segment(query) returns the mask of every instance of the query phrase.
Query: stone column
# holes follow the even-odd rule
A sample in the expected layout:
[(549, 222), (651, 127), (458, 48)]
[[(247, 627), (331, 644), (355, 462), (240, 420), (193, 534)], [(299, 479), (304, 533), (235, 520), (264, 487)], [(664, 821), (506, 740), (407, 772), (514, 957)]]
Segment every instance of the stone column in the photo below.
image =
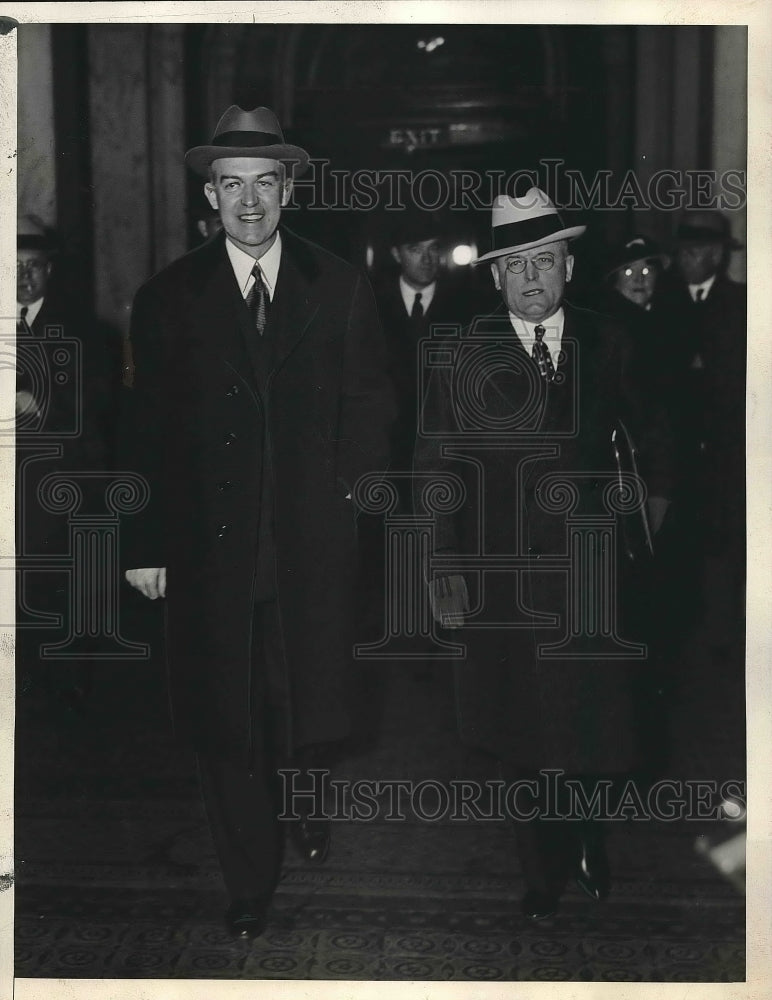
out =
[(55, 226), (57, 221), (52, 53), (51, 44), (51, 25), (39, 23), (21, 24), (18, 29), (18, 103), (17, 133), (18, 137), (18, 205), (19, 213), (31, 213), (39, 216), (46, 225)]
[[(712, 159), (714, 168), (719, 174), (726, 170), (745, 170), (747, 158), (747, 96), (747, 29), (743, 26), (717, 26), (714, 30), (714, 54)], [(733, 235), (745, 245), (747, 234), (747, 218), (745, 207), (739, 210), (727, 212), (731, 220)], [(730, 260), (729, 276), (736, 280), (746, 281), (746, 250), (732, 252)]]
[(94, 24), (89, 26), (89, 79), (92, 168), (94, 195), (94, 248), (97, 311), (100, 317), (127, 333), (133, 295), (148, 277), (186, 249), (183, 62), (182, 43), (183, 25)]

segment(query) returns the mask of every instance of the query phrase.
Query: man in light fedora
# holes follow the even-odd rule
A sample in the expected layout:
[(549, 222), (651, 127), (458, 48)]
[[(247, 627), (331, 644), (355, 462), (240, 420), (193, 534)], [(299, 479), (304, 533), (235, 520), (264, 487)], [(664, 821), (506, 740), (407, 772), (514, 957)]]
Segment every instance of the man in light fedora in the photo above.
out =
[[(453, 556), (479, 558), (482, 569), (436, 572), (429, 582), (433, 612), (438, 622), (460, 629), (468, 654), (455, 668), (456, 699), (461, 739), (499, 758), (508, 787), (518, 789), (508, 811), (515, 818), (516, 842), (526, 888), (521, 910), (530, 920), (553, 916), (567, 879), (573, 877), (588, 896), (599, 901), (609, 892), (609, 874), (599, 825), (575, 809), (571, 789), (578, 787), (591, 803), (599, 779), (610, 781), (642, 763), (635, 692), (646, 661), (626, 659), (631, 640), (618, 613), (615, 627), (601, 644), (590, 628), (593, 602), (588, 588), (601, 586), (596, 576), (577, 583), (567, 565), (569, 527), (610, 516), (603, 496), (619, 476), (612, 445), (621, 417), (639, 441), (641, 466), (651, 498), (666, 496), (668, 473), (665, 443), (649, 429), (625, 374), (627, 342), (622, 331), (601, 315), (574, 308), (564, 300), (575, 262), (569, 245), (586, 227), (566, 225), (548, 196), (534, 187), (523, 198), (498, 197), (493, 208), (493, 248), (476, 262), (489, 264), (502, 305), (455, 340), (437, 346), (416, 447), (416, 468), (421, 474), (454, 474), (464, 483), (463, 502), (434, 515), (434, 553), (452, 567)], [(609, 575), (603, 597), (613, 609), (620, 595)], [(550, 769), (557, 774), (551, 791), (544, 776)], [(652, 504), (658, 520), (666, 501)], [(490, 558), (498, 561), (494, 572), (484, 568)], [(608, 541), (604, 556), (615, 565)]]
[(152, 277), (136, 294), (130, 330), (136, 374), (127, 395), (121, 468), (136, 469), (150, 485), (150, 501), (140, 515), (126, 519), (121, 555), (128, 582), (150, 599), (165, 598), (170, 697), (175, 730), (195, 748), (210, 826), (231, 901), (225, 920), (234, 936), (260, 935), (278, 876), (282, 846), (280, 810), (303, 817), (289, 824), (293, 841), (308, 863), (322, 863), (329, 844), (329, 824), (312, 814), (306, 800), (278, 801), (277, 764), (305, 769), (323, 761), (314, 751), (346, 736), (349, 722), (346, 676), (349, 667), (357, 537), (352, 488), (362, 473), (386, 468), (394, 406), (374, 299), (365, 277), (348, 264), (279, 225), (295, 176), (307, 168), (308, 153), (285, 141), (274, 113), (265, 107), (246, 112), (234, 105), (223, 114), (210, 144), (188, 150), (185, 163), (204, 179), (205, 198), (219, 212), (224, 231)]

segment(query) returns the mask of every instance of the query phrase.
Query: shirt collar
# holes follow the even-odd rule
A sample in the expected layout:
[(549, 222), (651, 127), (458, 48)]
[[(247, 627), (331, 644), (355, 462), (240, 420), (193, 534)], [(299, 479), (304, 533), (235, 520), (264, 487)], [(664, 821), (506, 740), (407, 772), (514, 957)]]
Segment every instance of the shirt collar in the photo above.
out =
[[(43, 304), (44, 298), (41, 298), (27, 305), (27, 312), (25, 316), (25, 320), (28, 325), (31, 326), (41, 309)], [(21, 312), (23, 305), (17, 302), (16, 305), (16, 318), (18, 322), (21, 318)]]
[(425, 314), (434, 296), (436, 289), (436, 280), (430, 284), (421, 289), (416, 289), (406, 283), (402, 275), (400, 275), (399, 284), (402, 297), (407, 312), (411, 313), (417, 292), (421, 294), (421, 304)]
[(524, 348), (530, 353), (536, 339), (534, 328), (538, 325), (542, 325), (545, 329), (544, 340), (553, 355), (561, 347), (565, 318), (564, 311), (561, 305), (557, 312), (539, 324), (516, 316), (511, 311), (509, 315), (511, 324)]
[[(238, 247), (226, 236), (226, 249), (243, 298), (247, 295), (253, 283), (252, 270), (256, 262), (254, 258)], [(257, 262), (260, 266), (270, 299), (273, 299), (281, 258), (281, 236), (277, 230), (275, 240), (271, 246)]]
[(690, 295), (693, 301), (697, 301), (697, 293), (701, 288), (703, 291), (702, 299), (707, 298), (715, 280), (716, 273), (705, 281), (699, 284), (689, 284), (688, 287)]

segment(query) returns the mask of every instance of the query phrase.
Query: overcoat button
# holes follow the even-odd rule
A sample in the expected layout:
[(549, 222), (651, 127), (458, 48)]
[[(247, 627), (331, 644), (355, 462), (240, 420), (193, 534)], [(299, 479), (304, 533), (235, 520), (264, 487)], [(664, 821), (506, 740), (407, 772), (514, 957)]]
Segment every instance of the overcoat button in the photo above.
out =
[(220, 492), (224, 492), (230, 489), (233, 484), (229, 481), (225, 480), (217, 484), (217, 490)]
[(233, 397), (239, 394), (239, 387), (236, 385), (232, 385), (226, 392), (226, 397)]
[(231, 445), (237, 438), (237, 434), (231, 431), (227, 433), (224, 441), (224, 445), (227, 446)]
[(217, 538), (222, 538), (228, 533), (229, 529), (229, 525), (223, 524), (218, 527), (217, 534)]

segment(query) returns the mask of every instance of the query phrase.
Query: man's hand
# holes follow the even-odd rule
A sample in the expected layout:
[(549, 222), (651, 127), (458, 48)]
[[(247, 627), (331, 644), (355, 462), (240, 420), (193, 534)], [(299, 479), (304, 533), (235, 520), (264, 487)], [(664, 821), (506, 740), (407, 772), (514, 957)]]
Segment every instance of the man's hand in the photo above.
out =
[(141, 592), (146, 597), (152, 600), (166, 596), (166, 567), (162, 568), (144, 568), (127, 570), (124, 576), (130, 585)]
[(38, 414), (40, 409), (39, 405), (32, 393), (27, 390), (20, 390), (16, 392), (15, 405), (15, 412), (17, 417), (29, 413)]
[(436, 578), (430, 583), (430, 599), (432, 611), (435, 619), (439, 624), (449, 628), (455, 628), (462, 627), (464, 623), (464, 614), (470, 610), (467, 589), (464, 577), (460, 575), (445, 576)]
[(662, 526), (669, 504), (669, 500), (661, 497), (649, 497), (647, 503), (650, 526), (652, 535), (656, 534)]

